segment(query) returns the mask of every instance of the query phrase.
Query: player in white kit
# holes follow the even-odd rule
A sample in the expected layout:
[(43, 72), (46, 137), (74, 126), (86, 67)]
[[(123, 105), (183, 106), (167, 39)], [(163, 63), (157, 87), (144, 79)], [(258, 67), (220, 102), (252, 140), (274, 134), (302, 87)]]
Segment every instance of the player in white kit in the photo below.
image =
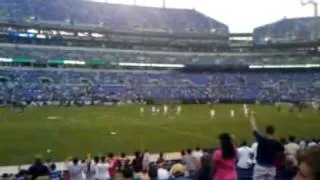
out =
[(312, 104), (313, 109), (316, 110), (320, 110), (320, 107), (319, 109), (320, 105), (318, 102), (313, 101)]
[(182, 111), (182, 107), (179, 105), (178, 104), (176, 114), (179, 115), (180, 115)]
[(232, 108), (232, 110), (230, 110), (230, 117), (233, 118), (235, 117), (235, 112)]
[(153, 116), (154, 115), (155, 115), (157, 110), (155, 106), (152, 106), (151, 111)]
[(243, 106), (243, 110), (245, 117), (248, 117), (249, 115), (249, 109), (245, 103)]
[(144, 107), (140, 107), (140, 116), (143, 116), (144, 112)]
[(163, 107), (163, 114), (166, 115), (168, 114), (168, 107), (169, 106), (165, 105)]
[(210, 116), (211, 118), (215, 118), (215, 109), (211, 109), (210, 112)]

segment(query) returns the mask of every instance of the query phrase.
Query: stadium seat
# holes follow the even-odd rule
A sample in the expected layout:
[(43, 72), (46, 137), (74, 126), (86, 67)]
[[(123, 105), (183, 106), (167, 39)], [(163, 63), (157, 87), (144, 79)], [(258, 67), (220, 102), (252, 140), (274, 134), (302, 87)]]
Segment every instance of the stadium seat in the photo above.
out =
[(261, 72), (225, 73), (220, 72), (208, 74), (182, 73), (163, 71), (118, 71), (98, 70), (56, 69), (0, 68), (0, 96), (2, 100), (10, 101), (10, 98), (23, 101), (46, 101), (69, 100), (99, 100), (107, 98), (116, 99), (125, 101), (138, 99), (140, 97), (158, 99), (175, 99), (179, 98), (192, 100), (195, 99), (206, 99), (211, 98), (215, 99), (236, 100), (251, 100), (256, 99), (268, 101), (288, 100), (295, 101), (311, 98), (320, 98), (319, 89), (319, 82), (320, 76), (319, 72), (291, 72), (283, 73), (275, 72), (265, 73)]

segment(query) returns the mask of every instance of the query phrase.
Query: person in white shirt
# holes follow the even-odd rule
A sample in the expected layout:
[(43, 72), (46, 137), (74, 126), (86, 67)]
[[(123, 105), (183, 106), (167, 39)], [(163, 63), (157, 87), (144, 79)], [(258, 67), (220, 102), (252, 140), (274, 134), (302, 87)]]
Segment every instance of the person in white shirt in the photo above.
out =
[(85, 167), (84, 172), (86, 176), (86, 180), (95, 180), (95, 167), (98, 163), (99, 161), (99, 157), (94, 157), (92, 161), (91, 156), (91, 154), (88, 154), (87, 157), (87, 161)]
[(253, 165), (253, 161), (252, 157), (253, 153), (252, 149), (249, 147), (246, 141), (243, 141), (237, 151), (238, 151), (238, 158), (237, 167), (243, 169), (249, 169)]
[(295, 136), (289, 136), (289, 143), (284, 146), (285, 150), (285, 154), (289, 160), (291, 160), (296, 166), (297, 164), (297, 159), (296, 159), (298, 151), (300, 148), (300, 146), (296, 143), (296, 139)]
[(308, 143), (308, 148), (313, 147), (319, 145), (317, 144), (315, 139), (314, 139), (312, 140)]
[(95, 167), (95, 179), (98, 180), (109, 180), (110, 178), (109, 170), (108, 170), (110, 166), (106, 161), (106, 158), (101, 156), (100, 161)]
[(256, 142), (254, 142), (251, 147), (251, 149), (253, 153), (253, 162), (255, 165), (257, 154), (258, 143)]
[(201, 151), (200, 147), (196, 147), (195, 150), (194, 152), (193, 150), (192, 156), (197, 160), (200, 162), (201, 159), (204, 154), (202, 150)]
[(150, 156), (150, 152), (149, 154), (148, 150), (145, 150), (143, 155), (142, 164), (142, 169), (145, 170), (149, 170)]
[(157, 176), (157, 180), (168, 180), (170, 178), (170, 174), (168, 170), (163, 167), (164, 165), (165, 164), (161, 163), (159, 164), (158, 165)]
[(82, 180), (84, 179), (83, 174), (84, 169), (85, 165), (81, 163), (78, 159), (79, 158), (72, 158), (72, 161), (70, 161), (71, 157), (66, 163), (66, 167), (69, 173), (70, 180)]
[(300, 140), (299, 144), (300, 148), (301, 149), (305, 149), (306, 147), (306, 141), (304, 140)]

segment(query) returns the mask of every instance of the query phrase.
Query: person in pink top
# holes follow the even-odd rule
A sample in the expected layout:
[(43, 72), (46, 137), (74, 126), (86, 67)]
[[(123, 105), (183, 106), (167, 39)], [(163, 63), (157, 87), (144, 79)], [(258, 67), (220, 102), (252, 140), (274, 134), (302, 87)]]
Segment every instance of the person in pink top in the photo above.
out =
[(212, 156), (213, 168), (213, 180), (237, 180), (236, 161), (236, 148), (233, 143), (233, 139), (230, 134), (226, 133), (223, 133), (219, 135), (220, 146), (221, 147), (214, 151), (214, 152)]
[(114, 154), (112, 153), (108, 153), (108, 155), (107, 162), (108, 162), (110, 166), (108, 170), (110, 175), (110, 179), (112, 180), (115, 179), (116, 173), (116, 159), (114, 158)]

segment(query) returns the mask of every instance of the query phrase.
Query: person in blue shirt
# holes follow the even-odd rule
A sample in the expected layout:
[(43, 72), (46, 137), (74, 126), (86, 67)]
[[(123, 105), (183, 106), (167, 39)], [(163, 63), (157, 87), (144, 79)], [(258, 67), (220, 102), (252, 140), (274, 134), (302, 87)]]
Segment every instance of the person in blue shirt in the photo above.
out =
[(275, 135), (275, 128), (271, 125), (266, 126), (265, 131), (265, 135), (262, 135), (258, 130), (258, 128), (256, 124), (255, 115), (253, 111), (250, 116), (250, 122), (252, 129), (253, 134), (258, 144), (256, 162), (256, 164), (254, 168), (253, 176), (253, 180), (271, 180), (275, 179), (276, 173), (276, 168), (275, 164), (278, 153), (283, 149), (282, 146), (279, 141), (275, 138), (274, 133)]
[(59, 171), (56, 169), (56, 165), (55, 164), (51, 164), (50, 166), (50, 170), (49, 175), (50, 180), (62, 180), (61, 171)]

